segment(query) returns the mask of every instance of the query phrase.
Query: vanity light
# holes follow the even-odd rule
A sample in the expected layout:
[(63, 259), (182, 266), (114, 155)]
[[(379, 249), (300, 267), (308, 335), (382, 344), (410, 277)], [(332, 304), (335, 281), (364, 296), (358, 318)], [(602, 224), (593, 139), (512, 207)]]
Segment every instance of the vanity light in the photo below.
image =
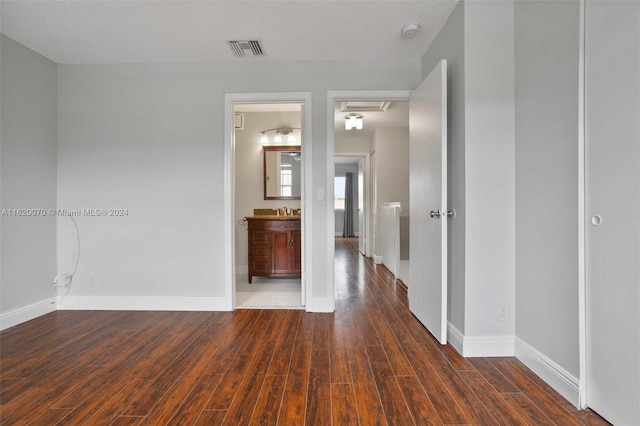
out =
[(360, 114), (354, 113), (350, 113), (345, 116), (345, 129), (348, 130), (356, 129), (359, 130), (363, 129), (363, 116)]
[(297, 140), (295, 135), (294, 130), (300, 130), (300, 128), (282, 127), (280, 128), (267, 129), (260, 132), (261, 134), (260, 143), (264, 145), (269, 144), (269, 138), (266, 132), (274, 132), (273, 143), (275, 144), (279, 144), (283, 142), (283, 135), (287, 137), (287, 143), (295, 143)]

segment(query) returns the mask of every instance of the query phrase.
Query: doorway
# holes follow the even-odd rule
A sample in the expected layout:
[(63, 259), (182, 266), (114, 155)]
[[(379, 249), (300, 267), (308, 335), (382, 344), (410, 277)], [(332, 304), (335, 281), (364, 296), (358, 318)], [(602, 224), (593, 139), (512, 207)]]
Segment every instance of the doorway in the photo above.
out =
[[(350, 215), (357, 233), (360, 253), (389, 269), (398, 280), (408, 281), (409, 243), (409, 109), (407, 100), (394, 98), (364, 99), (360, 97), (350, 99), (345, 97), (334, 102), (333, 109), (334, 171), (334, 200), (333, 229), (335, 237), (352, 236), (344, 232), (349, 228), (344, 225), (346, 209), (342, 209), (345, 177), (349, 172), (352, 176), (352, 192), (354, 208)], [(349, 119), (354, 116), (361, 120), (360, 126), (349, 126)], [(390, 222), (385, 224), (383, 217), (390, 210), (394, 216)]]
[[(336, 130), (339, 122), (343, 126), (345, 117), (341, 118), (336, 111), (336, 103), (340, 101), (374, 101), (378, 100), (393, 101), (407, 101), (411, 98), (411, 104), (422, 101), (422, 91), (329, 91), (327, 95), (327, 126), (327, 149), (329, 158), (333, 158), (337, 150)], [(421, 298), (415, 298), (416, 292), (411, 293), (411, 283), (409, 283), (409, 298), (411, 302), (413, 293), (415, 301), (419, 304), (424, 304), (425, 300), (433, 302), (429, 310), (441, 320), (436, 324), (430, 324), (426, 325), (430, 332), (442, 343), (446, 343), (446, 333), (447, 305), (448, 301), (446, 269), (441, 267), (436, 271), (432, 271), (434, 276), (429, 280), (433, 283), (427, 290), (428, 295)], [(399, 157), (393, 151), (385, 155), (374, 146), (371, 151), (375, 159), (376, 179), (373, 186), (383, 183), (388, 183), (387, 179), (381, 178), (379, 171), (379, 164), (382, 157), (393, 159)], [(377, 224), (373, 227), (373, 252), (374, 260), (383, 260), (376, 258), (378, 250), (376, 236), (379, 232), (377, 212), (382, 200), (378, 199), (371, 203), (371, 210), (375, 209), (371, 222)], [(440, 266), (447, 265), (446, 258), (447, 247), (446, 243), (447, 233), (443, 232), (430, 242), (441, 247), (439, 254), (442, 261)], [(446, 72), (438, 72), (442, 77), (439, 84), (427, 83), (427, 90), (446, 94)], [(446, 221), (449, 215), (449, 211), (445, 201), (443, 205), (429, 207), (440, 214), (432, 216), (433, 221), (442, 219)], [(413, 112), (410, 122), (409, 131), (411, 141), (413, 145), (413, 134), (419, 124), (425, 122), (425, 117), (413, 117)], [(332, 193), (333, 178), (335, 174), (335, 163), (329, 160), (327, 170), (327, 186)], [(326, 232), (329, 239), (327, 246), (330, 261), (334, 259), (335, 246), (333, 233)], [(334, 262), (328, 262), (328, 272), (335, 292), (335, 269)], [(335, 226), (333, 207), (327, 213), (329, 230), (333, 230)], [(446, 102), (440, 102), (438, 113), (441, 118), (446, 117)], [(442, 168), (445, 172), (440, 175), (441, 179), (446, 180), (446, 168)], [(418, 236), (414, 234), (411, 238), (410, 248)], [(442, 61), (439, 69), (446, 66), (446, 61)], [(433, 200), (441, 200), (439, 192)], [(421, 86), (428, 80), (436, 80), (428, 76)], [(434, 306), (436, 299), (439, 303), (436, 310)], [(379, 188), (373, 195), (378, 196), (380, 192)], [(416, 281), (414, 286), (425, 284)], [(409, 275), (415, 275), (412, 267)], [(444, 324), (445, 332), (441, 332)], [(366, 128), (364, 122), (361, 128)], [(414, 107), (409, 107), (412, 112)], [(412, 265), (418, 263), (414, 261)]]
[[(230, 310), (241, 308), (283, 308), (304, 309), (306, 296), (309, 285), (307, 262), (311, 246), (308, 217), (305, 213), (310, 203), (307, 196), (311, 161), (311, 151), (308, 144), (310, 129), (304, 124), (310, 121), (309, 113), (304, 107), (310, 103), (310, 94), (295, 93), (266, 94), (230, 94), (226, 96), (225, 190), (225, 236), (226, 244), (225, 257), (226, 295)], [(250, 261), (249, 224), (256, 217), (263, 223), (286, 213), (293, 216), (285, 219), (292, 223), (297, 222), (298, 231), (294, 232), (296, 242), (290, 249), (288, 244), (281, 244), (282, 235), (274, 233), (274, 242), (262, 248), (281, 254), (281, 248), (297, 251), (296, 266), (290, 273), (283, 272), (281, 258), (269, 257), (273, 261), (263, 260), (259, 262), (273, 265), (273, 270), (255, 270), (256, 263)], [(272, 163), (270, 155), (277, 159), (278, 174), (269, 172), (266, 162)], [(270, 194), (266, 184), (278, 180), (278, 193)]]
[[(266, 223), (267, 217), (276, 216), (275, 224), (300, 222), (297, 214), (285, 222), (283, 218), (294, 212), (302, 212), (302, 172), (301, 161), (304, 154), (301, 148), (302, 103), (282, 103), (236, 104), (234, 109), (235, 163), (235, 180), (234, 207), (236, 224), (235, 243), (235, 274), (236, 280), (235, 299), (237, 308), (288, 308), (299, 309), (303, 308), (300, 269), (292, 266), (291, 271), (287, 262), (280, 262), (280, 253), (296, 251), (295, 259), (298, 266), (300, 257), (300, 245), (285, 244), (279, 249), (278, 240), (289, 241), (288, 234), (277, 232), (276, 239), (268, 244), (258, 244), (251, 241), (253, 233), (249, 228)], [(262, 267), (262, 262), (273, 267), (267, 272), (257, 269)], [(259, 252), (260, 256), (253, 256), (253, 251)], [(261, 253), (270, 253), (269, 257)], [(254, 221), (255, 216), (261, 219)]]
[(369, 153), (343, 153), (335, 157), (334, 194), (334, 213), (335, 226), (334, 233), (335, 237), (357, 238), (359, 250), (362, 255), (367, 255), (367, 245), (368, 239), (367, 224), (370, 219), (366, 213), (368, 209), (369, 201), (366, 191), (370, 188), (367, 182), (369, 173), (365, 166), (368, 162)]

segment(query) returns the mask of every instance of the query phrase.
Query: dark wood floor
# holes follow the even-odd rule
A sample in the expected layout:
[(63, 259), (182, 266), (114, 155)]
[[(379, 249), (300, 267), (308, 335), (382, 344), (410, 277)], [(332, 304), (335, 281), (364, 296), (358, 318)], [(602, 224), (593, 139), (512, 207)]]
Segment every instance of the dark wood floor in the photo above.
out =
[(240, 310), (233, 312), (119, 312), (59, 311), (1, 332), (0, 416), (2, 424), (176, 425), (258, 424), (363, 425), (391, 424), (558, 425), (607, 424), (592, 412), (577, 410), (514, 358), (462, 358), (449, 346), (440, 347), (408, 311), (406, 294), (384, 267), (378, 267), (357, 253), (356, 239), (338, 239), (336, 248), (337, 306), (335, 314), (314, 314), (293, 310)]

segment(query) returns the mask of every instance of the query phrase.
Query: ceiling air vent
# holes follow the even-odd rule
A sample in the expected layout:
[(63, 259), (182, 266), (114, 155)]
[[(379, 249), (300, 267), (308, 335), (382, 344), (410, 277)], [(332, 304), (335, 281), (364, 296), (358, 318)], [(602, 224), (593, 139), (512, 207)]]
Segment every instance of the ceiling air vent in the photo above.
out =
[(235, 57), (252, 57), (263, 56), (265, 55), (264, 50), (259, 40), (228, 40), (228, 43)]

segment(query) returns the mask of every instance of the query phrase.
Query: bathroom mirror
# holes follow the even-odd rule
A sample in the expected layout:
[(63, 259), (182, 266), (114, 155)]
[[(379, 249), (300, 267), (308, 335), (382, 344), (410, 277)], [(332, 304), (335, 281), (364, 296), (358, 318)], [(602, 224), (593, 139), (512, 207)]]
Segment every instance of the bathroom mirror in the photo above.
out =
[(302, 164), (301, 149), (300, 145), (281, 146), (263, 146), (264, 162), (263, 174), (264, 188), (264, 200), (299, 200), (301, 197), (301, 168)]

